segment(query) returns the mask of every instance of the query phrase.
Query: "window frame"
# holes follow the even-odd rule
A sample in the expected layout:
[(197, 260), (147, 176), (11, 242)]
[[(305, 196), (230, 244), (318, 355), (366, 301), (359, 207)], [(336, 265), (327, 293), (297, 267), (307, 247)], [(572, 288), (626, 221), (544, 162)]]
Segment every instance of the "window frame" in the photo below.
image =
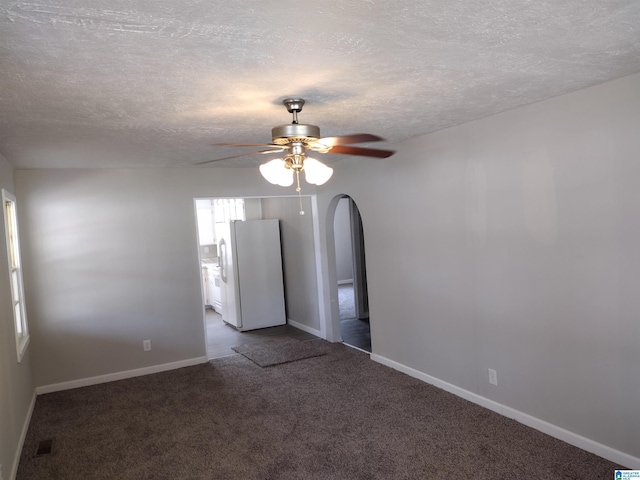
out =
[(7, 262), (9, 277), (12, 311), (15, 334), (17, 355), (18, 364), (20, 363), (25, 353), (30, 340), (25, 301), (24, 288), (20, 251), (20, 247), (17, 214), (17, 205), (15, 197), (2, 188), (3, 213), (5, 230), (5, 236), (7, 251)]

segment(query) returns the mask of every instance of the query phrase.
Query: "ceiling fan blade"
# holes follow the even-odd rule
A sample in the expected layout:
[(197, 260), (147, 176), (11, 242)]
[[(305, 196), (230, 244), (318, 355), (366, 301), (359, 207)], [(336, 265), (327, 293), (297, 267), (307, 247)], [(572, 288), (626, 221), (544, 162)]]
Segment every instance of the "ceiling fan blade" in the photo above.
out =
[(202, 165), (220, 161), (232, 159), (251, 155), (262, 154), (279, 153), (284, 150), (262, 150), (260, 151), (251, 152), (232, 156), (230, 156), (206, 161), (197, 163), (194, 165)]
[(327, 153), (334, 154), (343, 154), (352, 155), (373, 157), (380, 158), (386, 158), (391, 156), (396, 152), (390, 150), (374, 149), (358, 147), (346, 146), (342, 146), (338, 145), (331, 148)]
[(325, 137), (318, 140), (314, 143), (319, 143), (326, 146), (349, 145), (349, 144), (369, 142), (380, 141), (384, 141), (384, 139), (378, 136), (370, 134), (353, 134), (349, 135), (330, 137)]

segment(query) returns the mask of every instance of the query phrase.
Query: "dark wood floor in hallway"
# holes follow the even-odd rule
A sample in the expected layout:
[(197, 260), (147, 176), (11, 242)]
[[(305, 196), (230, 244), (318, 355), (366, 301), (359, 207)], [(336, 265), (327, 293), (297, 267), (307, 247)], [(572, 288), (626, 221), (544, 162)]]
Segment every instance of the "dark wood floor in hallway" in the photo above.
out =
[(371, 340), (370, 329), (368, 321), (362, 320), (355, 318), (350, 318), (346, 319), (341, 319), (341, 334), (343, 343), (371, 353)]
[(365, 351), (371, 353), (371, 337), (369, 320), (356, 318), (355, 310), (354, 287), (352, 283), (338, 285), (338, 291), (340, 318), (341, 334), (343, 342), (348, 345)]

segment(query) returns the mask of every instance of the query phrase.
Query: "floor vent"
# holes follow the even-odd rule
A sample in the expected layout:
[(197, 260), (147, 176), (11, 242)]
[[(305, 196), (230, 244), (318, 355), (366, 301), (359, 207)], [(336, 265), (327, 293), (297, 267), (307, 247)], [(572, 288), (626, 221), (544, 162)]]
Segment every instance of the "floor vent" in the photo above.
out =
[(49, 455), (53, 452), (54, 443), (54, 439), (52, 437), (51, 439), (41, 440), (38, 444), (36, 452), (34, 456), (39, 457)]

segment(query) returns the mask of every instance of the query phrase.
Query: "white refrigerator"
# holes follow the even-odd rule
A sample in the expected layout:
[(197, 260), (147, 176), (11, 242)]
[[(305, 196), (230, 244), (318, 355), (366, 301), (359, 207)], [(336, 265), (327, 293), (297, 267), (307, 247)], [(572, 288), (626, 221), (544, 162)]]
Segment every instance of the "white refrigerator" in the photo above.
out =
[(217, 224), (218, 243), (221, 284), (222, 319), (240, 331), (244, 331), (286, 324), (284, 289), (279, 222), (276, 218), (268, 220), (234, 221)]

